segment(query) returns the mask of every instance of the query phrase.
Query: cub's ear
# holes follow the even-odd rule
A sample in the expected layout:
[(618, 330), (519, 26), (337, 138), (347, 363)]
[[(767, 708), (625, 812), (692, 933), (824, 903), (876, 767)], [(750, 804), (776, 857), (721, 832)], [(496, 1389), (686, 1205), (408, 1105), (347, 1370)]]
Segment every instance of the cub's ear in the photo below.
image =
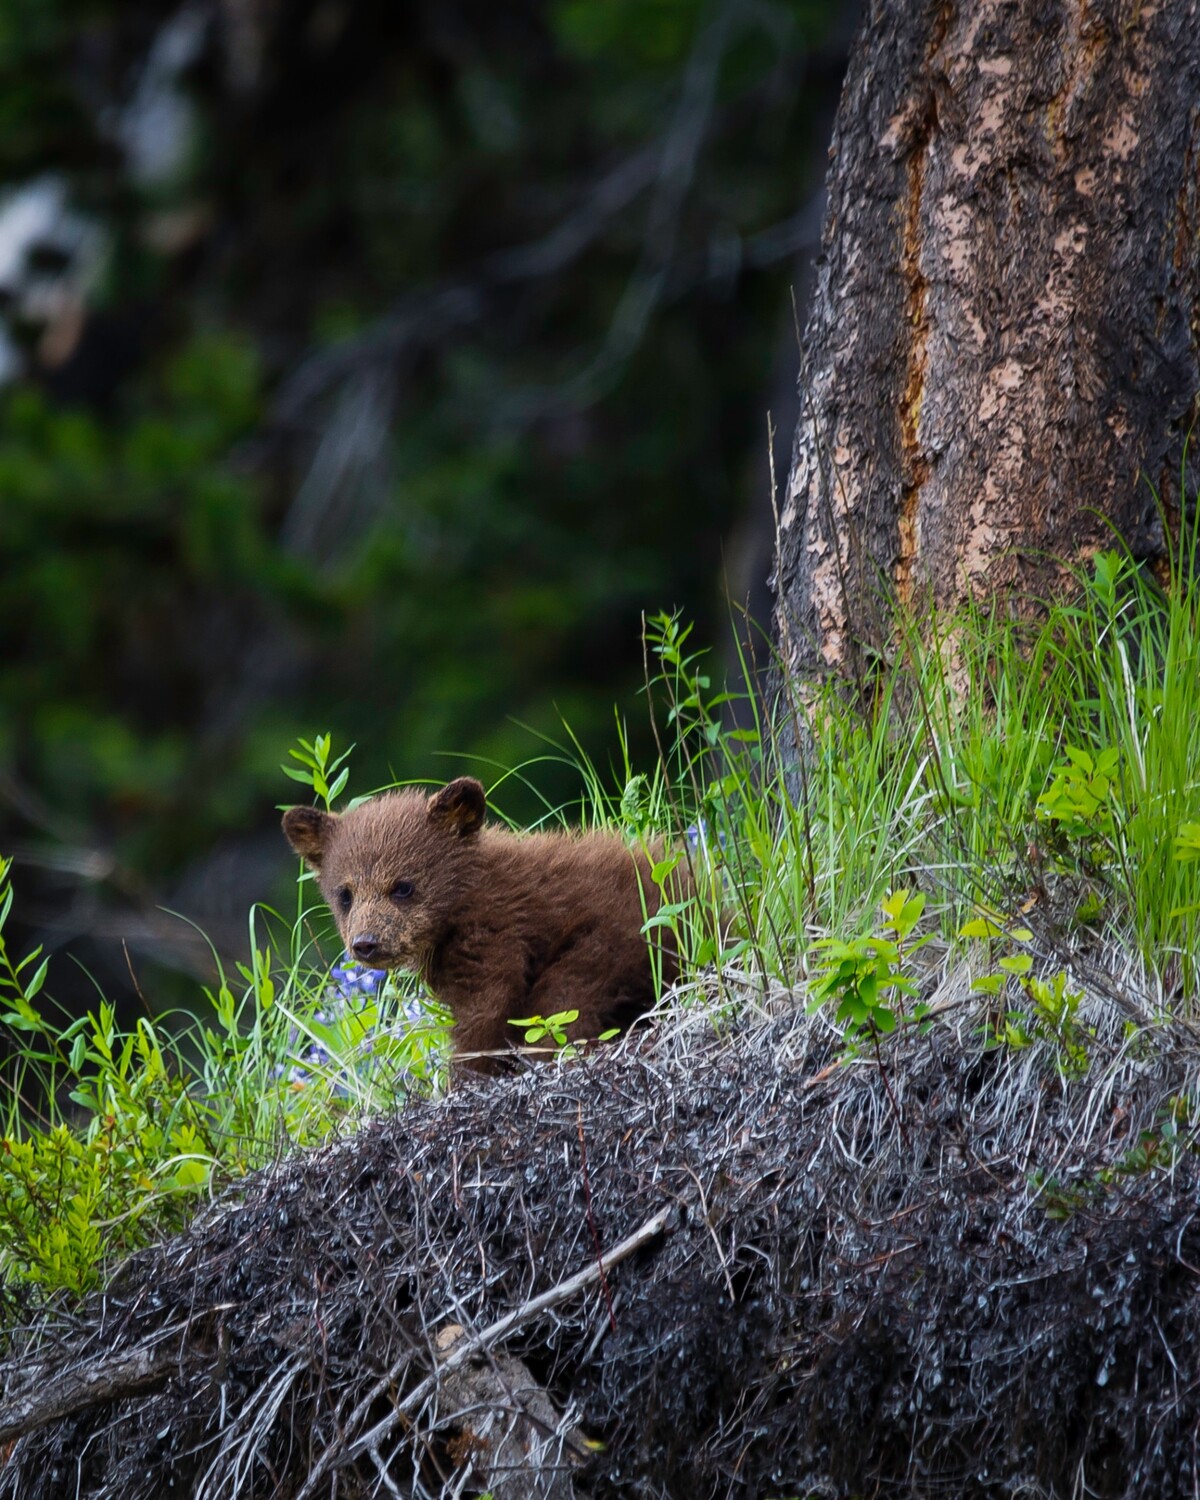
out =
[(283, 831), (293, 849), (314, 869), (319, 869), (338, 817), (311, 806), (296, 806), (285, 812), (282, 822)]
[(431, 798), (428, 804), (428, 818), (429, 822), (461, 837), (477, 833), (483, 823), (486, 801), (484, 788), (478, 780), (464, 777), (454, 780)]

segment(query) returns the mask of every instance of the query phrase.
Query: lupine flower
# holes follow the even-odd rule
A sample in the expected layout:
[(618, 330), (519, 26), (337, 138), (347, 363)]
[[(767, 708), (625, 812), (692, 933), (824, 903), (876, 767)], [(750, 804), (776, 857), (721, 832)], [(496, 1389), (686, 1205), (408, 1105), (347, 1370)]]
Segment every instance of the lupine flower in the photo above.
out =
[[(719, 862), (719, 853), (714, 860), (707, 822), (704, 818), (699, 818), (696, 823), (690, 825), (686, 832), (686, 837), (689, 847), (694, 851), (702, 854), (708, 861)], [(726, 846), (726, 835), (724, 831), (718, 831), (717, 842), (719, 850), (723, 852)]]
[(387, 978), (387, 971), (367, 968), (355, 960), (348, 954), (344, 954), (340, 963), (334, 966), (331, 971), (335, 994), (347, 1000), (361, 994), (375, 996)]
[[(366, 968), (347, 953), (330, 969), (330, 982), (325, 989), (321, 1008), (313, 1012), (313, 1023), (331, 1028), (356, 1013), (359, 1007), (376, 999), (388, 978), (388, 971)], [(293, 1065), (277, 1065), (274, 1076), (285, 1079), (296, 1088), (302, 1087), (311, 1080), (312, 1070), (328, 1066), (330, 1059), (329, 1050), (323, 1043), (301, 1035), (297, 1028), (292, 1028), (289, 1038), (289, 1047), (293, 1052), (307, 1042), (307, 1047)], [(403, 1015), (409, 1023), (416, 1024), (423, 1018), (419, 998), (410, 995), (404, 1000)], [(373, 1042), (368, 1038), (358, 1046), (364, 1060), (354, 1070), (360, 1072), (370, 1068)], [(334, 1093), (344, 1098), (349, 1091), (344, 1083), (334, 1083)]]

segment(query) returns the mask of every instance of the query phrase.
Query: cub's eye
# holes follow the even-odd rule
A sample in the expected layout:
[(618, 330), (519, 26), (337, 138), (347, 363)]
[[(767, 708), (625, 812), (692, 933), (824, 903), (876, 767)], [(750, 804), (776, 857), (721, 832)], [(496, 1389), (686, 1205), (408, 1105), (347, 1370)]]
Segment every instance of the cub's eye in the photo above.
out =
[(342, 912), (348, 912), (351, 907), (353, 898), (350, 888), (345, 886), (336, 891), (336, 901), (339, 908)]
[(400, 880), (395, 884), (390, 893), (392, 898), (398, 900), (407, 900), (413, 896), (415, 887), (412, 881), (406, 880)]

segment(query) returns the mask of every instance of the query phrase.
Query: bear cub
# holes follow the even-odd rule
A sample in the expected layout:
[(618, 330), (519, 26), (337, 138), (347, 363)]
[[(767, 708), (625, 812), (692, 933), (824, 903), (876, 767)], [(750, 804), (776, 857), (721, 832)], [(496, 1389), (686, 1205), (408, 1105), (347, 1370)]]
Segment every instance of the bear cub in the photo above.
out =
[[(302, 805), (286, 812), (282, 828), (292, 848), (313, 868), (348, 952), (368, 967), (416, 971), (455, 1018), (455, 1053), (477, 1071), (494, 1072), (502, 1066), (496, 1056), (521, 1039), (509, 1019), (579, 1010), (578, 1020), (565, 1029), (573, 1040), (591, 1039), (612, 1028), (624, 1029), (656, 1003), (654, 979), (643, 923), (662, 904), (648, 857), (612, 834), (543, 832), (524, 836), (484, 824), (485, 792), (478, 780), (463, 777), (430, 796), (410, 790), (382, 794), (341, 815)], [(673, 982), (679, 965), (667, 932), (658, 950), (663, 983)]]

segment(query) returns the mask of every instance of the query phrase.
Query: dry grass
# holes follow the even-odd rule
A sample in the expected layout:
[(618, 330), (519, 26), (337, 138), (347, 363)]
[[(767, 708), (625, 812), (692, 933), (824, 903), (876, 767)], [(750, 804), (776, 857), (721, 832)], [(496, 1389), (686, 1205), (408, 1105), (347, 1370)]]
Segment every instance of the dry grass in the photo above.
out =
[[(494, 1405), (513, 1404), (512, 1369), (553, 1403), (540, 1437), (558, 1472), (491, 1483), (496, 1493), (628, 1497), (1193, 1495), (1200, 1480), (1195, 1348), (1200, 1347), (1200, 1160), (1195, 1152), (1200, 1048), (1184, 1023), (1129, 1024), (1160, 1009), (1127, 975), (1098, 976), (1080, 1010), (1091, 1062), (1082, 1077), (1064, 1076), (1055, 1042), (985, 1050), (978, 1035), (983, 1013), (964, 970), (931, 958), (924, 979), (935, 1020), (923, 1036), (904, 1028), (880, 1054), (839, 1061), (839, 1037), (782, 993), (740, 995), (737, 1022), (722, 1029), (717, 999), (667, 1010), (657, 1026), (583, 1060), (539, 1064), (516, 1078), (481, 1080), (253, 1178), (169, 1243), (129, 1261), (106, 1292), (72, 1314), (43, 1313), (12, 1342), (3, 1371), (6, 1416), (21, 1397), (140, 1350), (157, 1383), (119, 1399), (92, 1400), (16, 1442), (0, 1475), (0, 1494), (18, 1500), (113, 1497), (473, 1496), (484, 1486), (485, 1396), (465, 1408), (444, 1359), (458, 1328), (477, 1369), (492, 1363)], [(646, 1243), (599, 1276), (596, 1257), (648, 1224)], [(1153, 1161), (1130, 1158), (1146, 1140), (1160, 1143)]]

